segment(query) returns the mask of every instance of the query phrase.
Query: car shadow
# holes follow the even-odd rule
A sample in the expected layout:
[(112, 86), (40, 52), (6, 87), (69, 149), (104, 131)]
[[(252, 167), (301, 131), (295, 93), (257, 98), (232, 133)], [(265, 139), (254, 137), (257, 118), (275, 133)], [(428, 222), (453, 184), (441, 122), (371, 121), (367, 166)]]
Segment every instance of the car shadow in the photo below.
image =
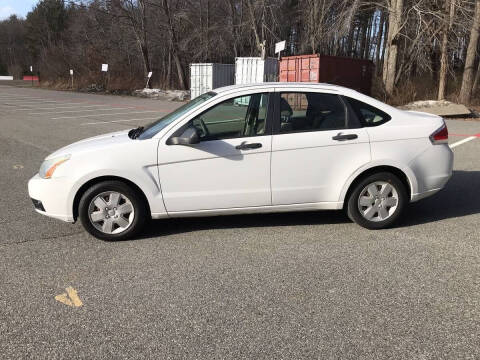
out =
[(480, 171), (455, 171), (444, 189), (431, 197), (419, 201), (415, 203), (410, 204), (405, 214), (404, 219), (399, 226), (408, 226), (434, 222), (446, 219), (466, 216), (480, 213)]
[(255, 228), (266, 227), (282, 227), (321, 224), (331, 224), (348, 223), (350, 221), (343, 211), (332, 211), (322, 211), (272, 213), (251, 214), (204, 217), (194, 217), (152, 220), (149, 225), (145, 230), (138, 238), (146, 238), (198, 231), (202, 230)]
[[(147, 238), (212, 229), (234, 229), (264, 227), (275, 227), (332, 224), (351, 223), (343, 211), (313, 211), (311, 212), (301, 212), (221, 216), (209, 217), (199, 217), (152, 220), (148, 226), (138, 239)], [(480, 171), (454, 171), (452, 178), (443, 190), (431, 197), (409, 205), (405, 213), (404, 219), (398, 224), (397, 228), (434, 222), (446, 219), (460, 217), (480, 213)]]

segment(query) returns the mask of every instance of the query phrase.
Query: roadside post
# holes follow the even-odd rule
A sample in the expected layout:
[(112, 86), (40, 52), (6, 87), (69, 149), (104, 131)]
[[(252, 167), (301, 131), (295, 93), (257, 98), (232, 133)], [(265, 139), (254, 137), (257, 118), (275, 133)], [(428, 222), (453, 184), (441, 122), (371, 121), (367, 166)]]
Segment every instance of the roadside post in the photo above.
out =
[(103, 80), (104, 90), (106, 90), (107, 86), (107, 78), (108, 68), (108, 64), (102, 64), (101, 70), (103, 74)]
[(281, 51), (285, 50), (286, 42), (287, 41), (282, 41), (275, 44), (275, 53), (278, 54), (278, 60), (280, 60), (281, 52)]
[(147, 76), (147, 79), (145, 88), (148, 88), (148, 86), (150, 79), (152, 75), (152, 71), (150, 71)]
[(70, 69), (71, 85), (72, 91), (73, 89), (74, 82), (73, 77), (73, 73), (74, 75), (73, 69)]
[[(278, 54), (278, 61), (280, 61), (281, 55), (281, 51), (285, 50), (286, 45), (286, 41), (285, 40), (275, 44), (275, 53)], [(280, 75), (279, 64), (278, 62), (277, 69), (277, 80), (278, 82)]]
[(33, 88), (33, 66), (30, 66), (31, 80), (31, 84)]

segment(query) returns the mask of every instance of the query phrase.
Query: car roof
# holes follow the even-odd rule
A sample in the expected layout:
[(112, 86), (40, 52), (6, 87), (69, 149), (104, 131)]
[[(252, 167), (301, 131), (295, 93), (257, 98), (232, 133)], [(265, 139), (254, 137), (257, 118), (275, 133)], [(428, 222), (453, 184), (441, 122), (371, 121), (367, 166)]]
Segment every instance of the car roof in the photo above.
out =
[(233, 91), (238, 90), (252, 89), (260, 87), (264, 88), (267, 87), (286, 87), (284, 88), (293, 87), (304, 87), (334, 91), (344, 92), (355, 91), (345, 87), (324, 83), (319, 83), (297, 82), (265, 82), (263, 83), (243, 84), (231, 85), (214, 89), (213, 91), (219, 94), (221, 93)]
[(286, 89), (291, 88), (309, 88), (317, 90), (323, 90), (351, 97), (364, 102), (380, 109), (390, 114), (399, 111), (399, 110), (393, 107), (367, 95), (361, 93), (353, 89), (337, 85), (325, 83), (292, 82), (263, 82), (265, 83), (242, 84), (232, 85), (218, 88), (211, 90), (218, 95), (222, 95), (233, 94), (238, 91), (249, 90), (253, 90), (256, 88), (282, 88)]

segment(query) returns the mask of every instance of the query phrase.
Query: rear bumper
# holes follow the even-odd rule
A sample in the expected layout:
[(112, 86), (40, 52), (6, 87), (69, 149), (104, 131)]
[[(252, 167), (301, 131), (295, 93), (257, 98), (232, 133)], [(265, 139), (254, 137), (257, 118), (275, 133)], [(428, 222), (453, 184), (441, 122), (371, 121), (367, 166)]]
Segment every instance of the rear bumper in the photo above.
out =
[(454, 156), (452, 151), (446, 143), (442, 145), (434, 145), (413, 160), (410, 166), (417, 178), (418, 186), (417, 192), (412, 194), (411, 199), (412, 202), (431, 196), (445, 187), (452, 175), (453, 171)]
[(433, 195), (437, 193), (439, 191), (443, 189), (441, 188), (437, 188), (439, 189), (434, 189), (421, 193), (412, 194), (411, 198), (411, 202), (415, 202)]
[(35, 209), (38, 213), (67, 222), (74, 222), (72, 207), (67, 202), (70, 187), (65, 178), (51, 179), (43, 179), (37, 173), (28, 183), (28, 189), (29, 195), (32, 200)]

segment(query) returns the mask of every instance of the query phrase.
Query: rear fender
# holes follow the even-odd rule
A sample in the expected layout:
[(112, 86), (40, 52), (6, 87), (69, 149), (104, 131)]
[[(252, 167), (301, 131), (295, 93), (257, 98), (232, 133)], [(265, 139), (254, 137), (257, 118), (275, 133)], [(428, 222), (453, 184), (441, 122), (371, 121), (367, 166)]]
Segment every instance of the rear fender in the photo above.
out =
[(379, 160), (366, 164), (358, 169), (348, 178), (343, 187), (338, 202), (344, 202), (349, 189), (353, 182), (364, 173), (372, 169), (376, 168), (387, 167), (391, 167), (396, 169), (404, 173), (408, 181), (410, 188), (410, 194), (416, 194), (418, 191), (418, 182), (416, 177), (413, 171), (407, 166), (401, 163), (389, 160)]

